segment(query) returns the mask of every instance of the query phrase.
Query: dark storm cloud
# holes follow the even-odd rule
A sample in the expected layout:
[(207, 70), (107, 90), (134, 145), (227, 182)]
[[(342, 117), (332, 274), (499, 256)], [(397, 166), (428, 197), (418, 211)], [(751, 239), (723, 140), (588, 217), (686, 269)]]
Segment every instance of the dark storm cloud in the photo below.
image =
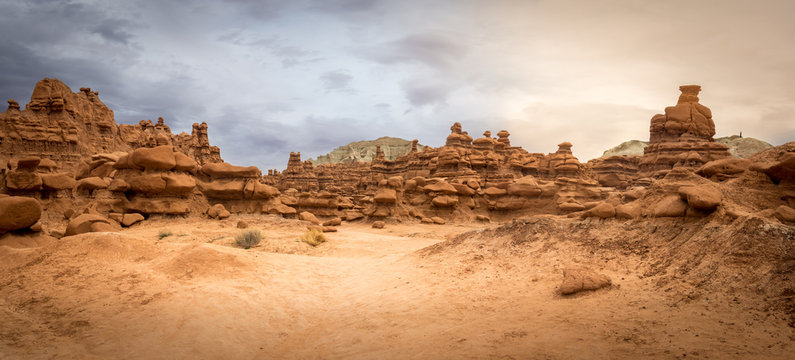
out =
[(352, 76), (348, 74), (345, 70), (338, 70), (334, 71), (330, 71), (322, 74), (319, 78), (323, 84), (324, 89), (328, 92), (337, 91), (345, 91), (349, 92), (353, 90), (348, 88), (348, 87), (353, 78)]

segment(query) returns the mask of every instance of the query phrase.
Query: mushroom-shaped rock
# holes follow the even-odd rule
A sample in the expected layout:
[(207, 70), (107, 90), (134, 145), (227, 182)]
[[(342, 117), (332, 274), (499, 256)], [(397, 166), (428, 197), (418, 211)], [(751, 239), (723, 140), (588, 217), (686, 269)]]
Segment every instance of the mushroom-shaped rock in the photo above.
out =
[(309, 212), (305, 211), (304, 211), (299, 214), (299, 219), (301, 220), (308, 221), (316, 225), (321, 225), (321, 221), (313, 214)]
[(583, 291), (594, 290), (609, 286), (611, 285), (611, 279), (607, 276), (587, 269), (571, 268), (563, 269), (563, 281), (560, 286), (560, 292), (564, 295), (568, 295)]
[(130, 155), (128, 161), (136, 166), (148, 169), (159, 170), (172, 170), (176, 165), (176, 161), (174, 153), (171, 146), (166, 145), (150, 148), (140, 148), (133, 151)]
[(391, 204), (397, 202), (397, 194), (395, 189), (391, 188), (380, 188), (375, 194), (373, 199), (376, 203), (380, 203)]
[(92, 232), (107, 232), (118, 231), (119, 229), (117, 225), (113, 225), (109, 219), (97, 214), (82, 214), (70, 220), (67, 226), (64, 236), (69, 236)]
[(721, 192), (713, 186), (706, 184), (701, 185), (681, 186), (678, 191), (682, 199), (687, 201), (690, 206), (696, 209), (710, 211), (716, 208), (720, 205), (722, 198)]
[(41, 216), (41, 207), (39, 203), (36, 199), (26, 197), (8, 196), (0, 197), (0, 233), (27, 228), (35, 224)]

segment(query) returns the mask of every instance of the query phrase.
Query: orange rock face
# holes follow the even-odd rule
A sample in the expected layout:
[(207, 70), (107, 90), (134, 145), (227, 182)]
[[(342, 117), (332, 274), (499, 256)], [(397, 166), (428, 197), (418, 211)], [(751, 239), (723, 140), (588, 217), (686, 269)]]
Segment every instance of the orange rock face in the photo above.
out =
[(654, 115), (651, 120), (649, 145), (644, 149), (644, 154), (639, 163), (639, 176), (660, 178), (674, 167), (698, 168), (711, 161), (729, 158), (728, 147), (722, 144), (714, 142), (715, 126), (710, 109), (699, 103), (698, 94), (702, 88), (697, 85), (680, 86), (681, 93), (677, 105), (665, 108), (665, 114)]
[(618, 221), (648, 217), (699, 217), (716, 215), (743, 216), (730, 196), (744, 192), (731, 186), (755, 186), (753, 210), (788, 223), (795, 203), (795, 142), (766, 150), (744, 160), (730, 157), (725, 146), (711, 141), (716, 129), (709, 109), (698, 103), (699, 86), (683, 86), (678, 104), (651, 118), (650, 143), (643, 156), (615, 156), (582, 164), (573, 154), (573, 144), (563, 141), (551, 154), (531, 153), (511, 143), (507, 129), (473, 139), (458, 122), (452, 125), (443, 147), (418, 149), (417, 139), (408, 153), (389, 161), (379, 147), (371, 161), (316, 165), (301, 159), (301, 152), (290, 153), (285, 171), (269, 170), (264, 175), (257, 167), (232, 165), (221, 161), (219, 148), (208, 145), (206, 123), (193, 125), (192, 134), (173, 134), (162, 118), (155, 122), (144, 120), (135, 125), (116, 125), (112, 113), (89, 88), (75, 93), (55, 78), (40, 81), (25, 111), (14, 100), (0, 117), (0, 193), (33, 199), (41, 204), (44, 222), (65, 214), (91, 214), (77, 220), (71, 215), (73, 232), (113, 228), (116, 220), (126, 226), (160, 215), (227, 217), (237, 213), (264, 213), (315, 219), (318, 224), (338, 225), (342, 221), (377, 221), (388, 219), (436, 224), (459, 221), (504, 221), (531, 214), (558, 214)]

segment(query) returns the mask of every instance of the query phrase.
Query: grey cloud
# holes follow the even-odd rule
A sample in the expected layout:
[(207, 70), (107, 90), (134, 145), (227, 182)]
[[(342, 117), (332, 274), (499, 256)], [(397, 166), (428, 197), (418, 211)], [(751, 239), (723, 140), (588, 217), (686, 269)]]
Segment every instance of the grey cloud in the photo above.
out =
[(358, 54), (367, 59), (386, 65), (390, 65), (402, 63), (419, 63), (437, 69), (443, 69), (447, 68), (467, 54), (467, 49), (459, 44), (462, 42), (434, 34), (416, 34), (403, 37), (399, 39), (372, 47), (354, 50)]
[(105, 40), (115, 42), (126, 45), (129, 45), (130, 41), (133, 37), (132, 33), (127, 32), (125, 28), (131, 24), (128, 21), (120, 19), (106, 19), (92, 29), (93, 32), (99, 35)]
[(343, 70), (338, 70), (336, 71), (330, 71), (322, 74), (319, 79), (320, 79), (326, 92), (339, 91), (345, 91), (349, 92), (351, 91), (348, 87), (353, 77)]
[(271, 20), (280, 16), (290, 2), (278, 0), (224, 0), (223, 2), (235, 8), (243, 15), (262, 20)]
[(287, 68), (303, 64), (316, 62), (324, 60), (318, 52), (309, 50), (293, 45), (285, 43), (285, 40), (275, 35), (268, 37), (262, 37), (258, 35), (247, 34), (239, 30), (235, 30), (221, 35), (216, 39), (219, 41), (245, 47), (259, 48), (267, 51), (273, 56), (279, 59), (283, 67)]
[(413, 106), (440, 105), (445, 104), (447, 98), (454, 90), (450, 85), (438, 83), (417, 83), (413, 81), (406, 81), (401, 86), (407, 99)]

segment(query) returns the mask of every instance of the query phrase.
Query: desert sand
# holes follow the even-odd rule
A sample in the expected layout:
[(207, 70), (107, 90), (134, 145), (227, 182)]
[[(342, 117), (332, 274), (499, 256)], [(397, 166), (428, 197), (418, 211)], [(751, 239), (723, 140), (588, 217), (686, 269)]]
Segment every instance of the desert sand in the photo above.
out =
[[(643, 229), (610, 235), (623, 223), (594, 219), (572, 219), (556, 216), (533, 216), (504, 224), (433, 225), (388, 223), (383, 230), (372, 229), (367, 223), (346, 223), (327, 235), (328, 241), (314, 248), (298, 240), (307, 223), (271, 215), (240, 215), (221, 220), (155, 218), (117, 232), (96, 232), (58, 238), (6, 235), (0, 244), (0, 353), (5, 358), (115, 359), (382, 358), (629, 359), (642, 358), (785, 359), (792, 355), (795, 333), (780, 308), (760, 309), (769, 299), (755, 301), (739, 290), (692, 282), (686, 274), (672, 281), (661, 268), (681, 270), (686, 247), (697, 246), (700, 228), (711, 227), (709, 221), (659, 224), (660, 235), (669, 230), (674, 236), (652, 236), (648, 239), (666, 238), (668, 246), (638, 237), (633, 241), (622, 240)], [(558, 291), (564, 267), (592, 268), (614, 280), (609, 288), (563, 297)], [(264, 232), (261, 244), (247, 250), (233, 245), (239, 219)], [(720, 271), (719, 278), (732, 268), (708, 256), (697, 263)], [(753, 286), (753, 272), (732, 274), (738, 288)], [(773, 238), (791, 242), (791, 228), (773, 225)], [(770, 225), (750, 216), (732, 226)], [(669, 250), (670, 265), (654, 260)], [(173, 234), (160, 238), (165, 229)], [(675, 232), (690, 234), (684, 239)]]

